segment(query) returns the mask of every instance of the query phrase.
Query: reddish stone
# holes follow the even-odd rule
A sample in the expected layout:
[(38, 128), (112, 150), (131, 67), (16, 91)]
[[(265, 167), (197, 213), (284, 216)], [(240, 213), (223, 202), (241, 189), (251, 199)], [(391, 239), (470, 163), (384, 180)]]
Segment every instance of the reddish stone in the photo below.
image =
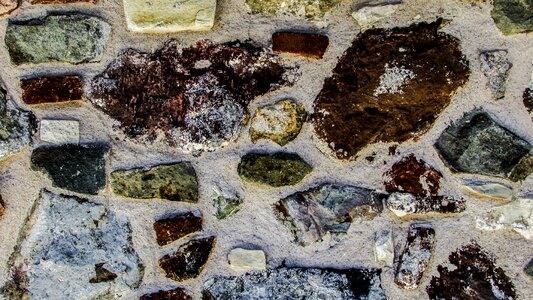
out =
[(192, 240), (182, 246), (173, 254), (166, 255), (159, 260), (159, 264), (162, 270), (166, 273), (166, 277), (170, 278), (177, 281), (181, 281), (194, 278), (200, 274), (208, 260), (215, 244), (215, 237), (209, 237), (205, 238)]
[(192, 297), (186, 293), (184, 289), (180, 288), (175, 288), (177, 289), (163, 291), (163, 290), (153, 293), (141, 296), (139, 300), (192, 300)]
[(162, 246), (172, 243), (172, 242), (192, 233), (198, 231), (202, 230), (202, 217), (196, 216), (193, 213), (189, 212), (188, 213), (174, 216), (164, 219), (156, 221), (153, 226), (155, 231), (158, 244)]
[[(436, 196), (438, 192), (442, 174), (427, 164), (422, 160), (419, 160), (412, 154), (395, 163), (390, 170), (383, 174), (391, 180), (384, 182), (386, 191), (389, 192), (404, 192), (417, 194), (432, 195)], [(425, 180), (425, 184), (422, 184), (421, 180)]]
[(79, 3), (95, 3), (99, 0), (31, 0), (31, 4), (60, 4)]
[(31, 105), (34, 104), (53, 103), (71, 101), (82, 100), (83, 96), (83, 82), (81, 76), (71, 75), (67, 75), (63, 76), (50, 76), (28, 79), (21, 79), (21, 86), (23, 93), (22, 97), (24, 102)]
[(277, 32), (272, 35), (273, 45), (273, 51), (278, 52), (290, 53), (318, 59), (322, 58), (329, 44), (329, 38), (324, 35), (310, 33), (288, 32)]

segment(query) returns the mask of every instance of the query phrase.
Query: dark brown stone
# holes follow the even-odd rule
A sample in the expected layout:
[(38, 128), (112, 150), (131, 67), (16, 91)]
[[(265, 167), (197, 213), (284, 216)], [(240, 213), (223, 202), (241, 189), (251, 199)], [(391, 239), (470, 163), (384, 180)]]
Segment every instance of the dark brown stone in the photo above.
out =
[(191, 296), (187, 294), (185, 290), (181, 288), (175, 288), (177, 289), (169, 290), (161, 290), (157, 292), (141, 296), (139, 300), (192, 300)]
[(329, 39), (327, 36), (313, 33), (293, 32), (277, 32), (272, 35), (273, 51), (278, 52), (295, 54), (318, 59), (322, 58), (329, 44)]
[(418, 23), (405, 28), (383, 29), (369, 29), (358, 35), (348, 50), (343, 54), (333, 72), (332, 77), (326, 79), (322, 90), (315, 100), (313, 120), (317, 134), (334, 152), (339, 159), (354, 159), (357, 153), (367, 145), (378, 141), (389, 142), (403, 142), (424, 133), (433, 123), (441, 111), (447, 107), (455, 91), (466, 83), (470, 73), (467, 60), (461, 52), (459, 40), (439, 30), (443, 22), (439, 20), (433, 23)]
[(31, 0), (31, 4), (61, 4), (80, 3), (91, 3), (93, 4), (99, 1), (97, 0)]
[[(442, 178), (442, 174), (427, 164), (422, 160), (417, 159), (413, 153), (394, 164), (384, 175), (391, 180), (384, 182), (385, 188), (387, 192), (404, 192), (417, 194), (432, 195), (436, 196), (438, 192), (440, 184), (440, 179)], [(423, 179), (426, 184), (421, 184)]]
[(95, 277), (91, 278), (89, 282), (92, 283), (98, 283), (111, 281), (117, 278), (117, 274), (114, 273), (110, 271), (103, 267), (105, 263), (99, 263), (95, 265), (95, 270), (96, 274)]
[(215, 244), (215, 237), (207, 237), (207, 238), (192, 240), (180, 247), (174, 254), (166, 255), (159, 260), (159, 264), (162, 270), (166, 273), (166, 277), (170, 278), (177, 281), (181, 281), (197, 277), (200, 274), (208, 260)]
[(188, 212), (184, 214), (180, 214), (167, 218), (156, 221), (153, 226), (155, 231), (158, 244), (162, 246), (169, 244), (176, 240), (202, 229), (202, 216), (195, 216), (192, 212)]
[(83, 82), (81, 76), (71, 75), (67, 75), (63, 76), (50, 76), (28, 79), (21, 79), (21, 87), (23, 92), (22, 96), (23, 100), (26, 104), (37, 104), (63, 102), (69, 101), (82, 100), (83, 96)]
[(428, 294), (430, 299), (443, 299), (447, 300), (456, 299), (466, 300), (489, 299), (515, 299), (517, 298), (514, 286), (501, 268), (495, 266), (494, 262), (487, 253), (483, 251), (475, 242), (452, 253), (449, 257), (450, 263), (456, 266), (451, 270), (447, 267), (439, 265), (437, 269), (441, 277), (433, 277), (427, 289)]
[(3, 215), (5, 210), (5, 205), (3, 201), (1, 195), (0, 198), (0, 219)]
[(524, 105), (527, 109), (529, 113), (533, 112), (533, 89), (529, 88), (525, 90), (523, 96), (523, 101)]

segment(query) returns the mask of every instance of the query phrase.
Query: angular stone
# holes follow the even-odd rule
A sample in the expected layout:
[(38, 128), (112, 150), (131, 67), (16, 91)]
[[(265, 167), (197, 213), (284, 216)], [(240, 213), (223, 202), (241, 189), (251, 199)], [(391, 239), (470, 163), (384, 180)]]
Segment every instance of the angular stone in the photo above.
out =
[(19, 6), (19, 1), (17, 0), (0, 0), (0, 16), (8, 14), (14, 10)]
[(178, 201), (196, 203), (198, 200), (198, 183), (196, 173), (194, 168), (190, 162), (180, 162), (172, 164), (153, 166), (149, 168), (138, 168), (127, 170), (120, 170), (111, 172), (111, 185), (113, 192), (119, 195), (127, 197), (142, 199), (158, 198), (173, 201)]
[(522, 165), (527, 164), (528, 160), (523, 159), (529, 157), (528, 153), (531, 151), (531, 145), (497, 123), (484, 111), (477, 109), (464, 115), (463, 118), (455, 122), (444, 131), (435, 144), (435, 146), (445, 163), (455, 171), (501, 177), (507, 178), (516, 181), (522, 180), (530, 174), (526, 172), (519, 172), (518, 176), (513, 173), (515, 169), (523, 169)]
[(497, 26), (503, 34), (508, 35), (533, 31), (533, 0), (494, 0), (493, 3), (494, 7), (492, 11), (492, 16)]
[(268, 16), (293, 16), (310, 20), (318, 20), (324, 17), (325, 14), (342, 1), (340, 0), (314, 0), (316, 1), (300, 0), (246, 0), (247, 5), (249, 6), (253, 13), (259, 13)]
[(434, 300), (441, 299), (459, 299), (466, 300), (489, 299), (517, 299), (515, 288), (509, 278), (500, 267), (496, 267), (489, 254), (485, 252), (475, 243), (463, 247), (455, 252), (451, 253), (449, 257), (450, 263), (455, 266), (451, 268), (444, 266), (438, 266), (439, 277), (434, 276), (426, 289), (430, 299)]
[(456, 199), (446, 196), (424, 196), (419, 194), (401, 193), (397, 192), (389, 195), (389, 196), (386, 200), (386, 205), (396, 216), (401, 217), (414, 214), (441, 213), (439, 214), (459, 213), (465, 211), (466, 207), (466, 201), (463, 199)]
[(187, 1), (163, 0), (154, 1), (136, 0), (123, 0), (126, 22), (129, 30), (142, 33), (168, 33), (184, 31), (197, 31), (210, 30), (214, 24), (217, 0), (191, 0)]
[(130, 137), (152, 141), (159, 135), (163, 135), (169, 143), (190, 152), (213, 151), (236, 139), (247, 116), (247, 105), (256, 97), (287, 83), (284, 79), (286, 70), (281, 64), (281, 60), (250, 44), (235, 42), (218, 44), (208, 41), (201, 41), (189, 48), (181, 49), (179, 41), (171, 40), (161, 49), (152, 54), (141, 53), (131, 50), (124, 52), (101, 74), (92, 81), (92, 95), (91, 102), (121, 124), (121, 129)]
[(105, 163), (106, 155), (109, 150), (109, 146), (105, 144), (86, 144), (82, 145), (70, 144), (55, 146), (42, 146), (36, 149), (32, 152), (31, 159), (32, 167), (43, 171), (47, 173), (51, 179), (53, 186), (66, 189), (74, 192), (88, 194), (95, 194), (106, 185), (106, 178)]
[(236, 213), (240, 210), (244, 200), (235, 193), (224, 191), (215, 190), (214, 204), (215, 210), (215, 215), (219, 220), (224, 219)]
[(401, 143), (419, 135), (429, 129), (441, 111), (447, 107), (456, 90), (467, 82), (469, 75), (468, 62), (460, 51), (459, 40), (445, 33), (439, 31), (443, 20), (432, 23), (421, 23), (402, 28), (367, 30), (359, 34), (340, 59), (331, 76), (325, 80), (323, 88), (315, 100), (313, 121), (317, 135), (327, 144), (339, 159), (353, 159), (361, 149), (371, 143), (379, 141)]
[(8, 156), (16, 153), (20, 151), (31, 142), (34, 133), (36, 128), (35, 116), (30, 112), (23, 111), (17, 108), (12, 101), (8, 101), (5, 91), (0, 87), (0, 160)]
[(192, 240), (183, 245), (173, 254), (163, 256), (159, 261), (159, 265), (165, 273), (167, 277), (177, 281), (181, 281), (197, 277), (202, 271), (209, 258), (215, 243), (215, 237), (209, 237), (205, 238)]
[(265, 253), (261, 250), (251, 250), (239, 248), (234, 248), (236, 249), (232, 249), (228, 255), (228, 261), (231, 267), (238, 270), (242, 271), (257, 270), (266, 270), (266, 258)]
[(507, 185), (497, 182), (491, 182), (479, 180), (471, 179), (464, 179), (463, 183), (467, 190), (475, 194), (486, 197), (490, 197), (495, 198), (507, 200), (512, 200), (514, 196), (513, 188), (511, 186)]
[(251, 140), (255, 143), (258, 139), (269, 139), (282, 146), (295, 139), (300, 132), (307, 115), (303, 105), (290, 100), (282, 100), (272, 104), (258, 108), (251, 122), (250, 133)]
[(272, 154), (250, 153), (242, 157), (238, 167), (238, 172), (240, 177), (246, 180), (275, 187), (293, 185), (301, 181), (307, 175), (312, 172), (313, 168), (304, 161), (301, 157), (296, 154), (279, 152)]
[(510, 69), (512, 68), (512, 64), (508, 58), (508, 50), (491, 50), (480, 53), (481, 70), (488, 80), (487, 85), (491, 91), (495, 99), (502, 99), (505, 95), (505, 89), (507, 78), (509, 74)]
[(394, 262), (394, 247), (392, 230), (384, 230), (376, 232), (375, 236), (374, 247), (374, 256), (376, 261), (382, 263), (388, 267), (392, 267)]
[(1, 194), (0, 197), (0, 220), (4, 214), (5, 208), (5, 204), (3, 200), (2, 199)]
[(61, 4), (80, 3), (91, 3), (93, 4), (98, 2), (98, 0), (31, 0), (30, 3), (33, 4)]
[(156, 238), (159, 245), (162, 246), (169, 244), (192, 233), (202, 230), (202, 217), (198, 216), (191, 212), (188, 212), (183, 214), (178, 214), (158, 220), (154, 223), (153, 227), (156, 234)]
[(435, 241), (435, 233), (434, 229), (424, 224), (412, 224), (409, 229), (406, 244), (401, 255), (400, 255), (395, 277), (395, 283), (400, 287), (404, 289), (417, 289), (425, 271), (427, 268), (431, 259)]
[(382, 19), (389, 17), (395, 13), (398, 7), (395, 5), (381, 5), (377, 6), (369, 6), (363, 7), (352, 13), (352, 16), (356, 21), (363, 31), (371, 27), (377, 23)]
[(161, 290), (157, 292), (149, 294), (144, 295), (140, 297), (140, 300), (193, 300), (193, 298), (182, 288), (176, 288), (172, 290)]
[(61, 62), (75, 64), (100, 61), (110, 32), (110, 26), (99, 18), (86, 15), (51, 15), (41, 19), (34, 19), (22, 22), (9, 22), (7, 28), (5, 38), (5, 42), (11, 58), (11, 62), (16, 65)]
[(372, 269), (351, 269), (343, 270), (307, 268), (283, 268), (279, 268), (245, 274), (238, 277), (232, 276), (218, 276), (206, 281), (204, 285), (204, 299), (255, 299), (259, 300), (278, 299), (365, 299), (386, 300), (385, 296), (381, 286), (380, 274), (382, 270)]
[(312, 33), (296, 32), (277, 32), (272, 35), (273, 51), (277, 52), (294, 54), (312, 58), (321, 59), (323, 56), (329, 44), (329, 38), (324, 35)]
[(476, 228), (490, 231), (504, 229), (512, 229), (520, 234), (527, 239), (533, 239), (533, 199), (525, 199), (519, 198), (508, 204), (492, 208), (489, 212), (481, 216), (476, 217)]
[(23, 230), (23, 237), (9, 263), (12, 270), (4, 290), (9, 295), (8, 299), (92, 299), (115, 298), (130, 293), (139, 286), (142, 279), (143, 267), (140, 260), (133, 247), (132, 232), (127, 218), (109, 209), (104, 205), (76, 197), (53, 194), (47, 191), (43, 191), (27, 225)]
[(386, 191), (391, 193), (396, 192), (402, 192), (426, 195), (437, 195), (440, 185), (442, 174), (429, 165), (424, 161), (415, 157), (414, 154), (411, 154), (395, 163), (384, 175), (388, 180), (384, 182)]
[(80, 136), (79, 133), (79, 122), (75, 120), (42, 120), (40, 123), (40, 140), (46, 142), (57, 144), (68, 144), (70, 143), (75, 144), (79, 143)]
[(295, 241), (301, 245), (306, 246), (322, 239), (325, 235), (329, 233), (334, 236), (338, 236), (347, 233), (352, 221), (355, 220), (368, 220), (372, 219), (382, 212), (383, 207), (382, 200), (385, 196), (372, 190), (351, 186), (345, 186), (330, 184), (325, 184), (305, 191), (295, 193), (281, 200), (275, 204), (275, 212), (277, 216), (290, 231), (294, 235)]
[(83, 82), (81, 77), (77, 75), (64, 75), (62, 76), (47, 76), (21, 80), (22, 98), (25, 103), (30, 105), (39, 104), (63, 102), (81, 100), (83, 99)]
[(529, 277), (533, 279), (533, 259), (531, 259), (524, 269), (524, 271)]

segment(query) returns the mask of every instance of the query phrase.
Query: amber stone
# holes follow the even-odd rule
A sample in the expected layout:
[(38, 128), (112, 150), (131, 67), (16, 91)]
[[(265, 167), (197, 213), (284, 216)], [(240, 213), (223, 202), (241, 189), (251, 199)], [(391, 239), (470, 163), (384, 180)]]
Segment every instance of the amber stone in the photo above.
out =
[(153, 226), (156, 234), (157, 241), (160, 246), (166, 245), (185, 236), (202, 229), (202, 216), (197, 216), (190, 212), (186, 213), (177, 215), (156, 221)]
[(291, 32), (277, 32), (272, 35), (273, 51), (278, 52), (290, 53), (318, 59), (322, 58), (329, 44), (329, 39), (327, 36), (313, 33)]
[(177, 281), (181, 281), (197, 277), (200, 274), (208, 260), (215, 244), (216, 237), (209, 237), (205, 238), (192, 240), (180, 247), (175, 253), (163, 256), (159, 261), (159, 264), (162, 270), (166, 273), (166, 277), (170, 278)]
[(140, 297), (140, 300), (192, 300), (192, 297), (186, 293), (184, 289), (180, 288), (175, 288), (177, 289), (169, 290), (161, 290), (157, 292), (149, 294), (144, 295)]
[(395, 163), (385, 174), (385, 176), (391, 179), (384, 183), (387, 192), (403, 192), (419, 194), (424, 194), (437, 195), (439, 189), (440, 181), (442, 177), (441, 173), (437, 171), (422, 160), (418, 159), (412, 154)]
[(21, 87), (23, 92), (22, 96), (23, 100), (26, 104), (33, 104), (54, 103), (78, 100), (82, 100), (83, 96), (83, 82), (81, 77), (76, 75), (66, 75), (62, 76), (48, 76), (21, 80)]

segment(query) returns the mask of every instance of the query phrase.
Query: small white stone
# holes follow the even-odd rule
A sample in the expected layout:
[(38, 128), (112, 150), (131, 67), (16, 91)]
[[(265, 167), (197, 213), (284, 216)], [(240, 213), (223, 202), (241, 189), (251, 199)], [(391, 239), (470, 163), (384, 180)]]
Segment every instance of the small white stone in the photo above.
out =
[(493, 208), (487, 213), (485, 215), (476, 217), (476, 227), (479, 229), (491, 231), (506, 228), (512, 229), (528, 239), (533, 238), (533, 199), (517, 199), (511, 203)]
[(239, 248), (234, 248), (228, 255), (228, 260), (231, 267), (237, 270), (243, 271), (254, 270), (262, 270), (266, 269), (266, 256), (262, 250), (251, 250)]
[(383, 230), (377, 232), (375, 236), (375, 243), (374, 254), (376, 262), (382, 262), (385, 266), (392, 267), (394, 259), (394, 251), (392, 230)]
[(508, 200), (512, 200), (514, 196), (513, 188), (496, 182), (484, 182), (472, 180), (465, 179), (463, 182), (467, 190), (472, 193), (476, 194), (480, 196), (503, 199)]
[(60, 144), (79, 143), (79, 122), (75, 120), (42, 120), (40, 123), (40, 137), (41, 141), (56, 144)]
[(397, 9), (397, 5), (385, 5), (383, 6), (370, 6), (364, 7), (353, 13), (352, 12), (352, 16), (357, 22), (363, 31), (380, 21), (382, 19), (391, 16)]

